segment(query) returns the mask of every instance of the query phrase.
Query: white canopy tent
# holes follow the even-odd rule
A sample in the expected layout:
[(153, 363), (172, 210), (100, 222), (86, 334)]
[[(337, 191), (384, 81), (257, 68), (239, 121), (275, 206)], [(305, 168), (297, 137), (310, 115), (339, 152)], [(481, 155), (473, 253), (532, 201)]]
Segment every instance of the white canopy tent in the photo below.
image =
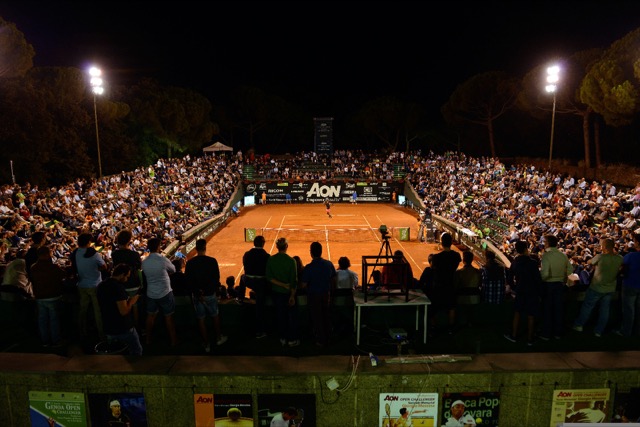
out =
[(213, 144), (202, 149), (205, 154), (208, 153), (214, 153), (222, 151), (233, 151), (233, 148), (226, 145), (220, 142), (217, 142)]

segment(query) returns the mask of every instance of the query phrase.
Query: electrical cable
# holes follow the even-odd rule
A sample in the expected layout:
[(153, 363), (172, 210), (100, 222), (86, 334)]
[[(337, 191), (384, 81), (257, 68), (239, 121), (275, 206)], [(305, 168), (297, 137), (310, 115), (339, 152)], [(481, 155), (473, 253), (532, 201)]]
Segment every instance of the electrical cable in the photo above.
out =
[(346, 384), (343, 388), (338, 388), (337, 391), (342, 392), (344, 392), (348, 390), (348, 389), (352, 384), (356, 374), (360, 359), (361, 355), (358, 355), (356, 360), (354, 355), (352, 355), (351, 358), (353, 367), (352, 368), (351, 374)]

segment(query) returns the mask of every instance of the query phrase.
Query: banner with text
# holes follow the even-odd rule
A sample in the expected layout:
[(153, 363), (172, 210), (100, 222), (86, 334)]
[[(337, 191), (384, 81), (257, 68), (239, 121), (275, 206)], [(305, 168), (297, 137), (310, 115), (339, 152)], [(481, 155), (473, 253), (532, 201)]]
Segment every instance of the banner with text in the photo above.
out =
[(404, 183), (396, 181), (306, 181), (299, 182), (278, 181), (260, 181), (256, 182), (244, 183), (244, 196), (255, 196), (256, 200), (261, 200), (262, 194), (266, 194), (266, 203), (286, 203), (288, 194), (292, 203), (314, 203), (323, 202), (326, 198), (333, 203), (339, 202), (346, 203), (352, 203), (354, 191), (356, 195), (355, 202), (396, 203), (398, 195), (402, 194), (404, 189)]

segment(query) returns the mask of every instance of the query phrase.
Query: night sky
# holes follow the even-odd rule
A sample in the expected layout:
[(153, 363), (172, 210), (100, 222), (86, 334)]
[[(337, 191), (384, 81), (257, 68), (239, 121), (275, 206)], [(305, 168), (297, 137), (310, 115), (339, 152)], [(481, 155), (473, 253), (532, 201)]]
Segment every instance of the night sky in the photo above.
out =
[(0, 17), (16, 24), (36, 50), (35, 65), (84, 67), (94, 62), (104, 69), (106, 83), (128, 84), (145, 77), (155, 77), (165, 84), (191, 88), (205, 95), (213, 104), (223, 103), (228, 90), (238, 84), (252, 85), (303, 106), (317, 117), (332, 116), (347, 105), (361, 105), (362, 101), (388, 95), (424, 104), (435, 120), (440, 120), (440, 108), (458, 84), (484, 71), (503, 70), (517, 77), (536, 66), (587, 48), (606, 47), (640, 25), (640, 2), (611, 1), (572, 2), (520, 1), (498, 2), (380, 1), (358, 2), (341, 1), (251, 2), (244, 1), (108, 2), (30, 1), (0, 2)]

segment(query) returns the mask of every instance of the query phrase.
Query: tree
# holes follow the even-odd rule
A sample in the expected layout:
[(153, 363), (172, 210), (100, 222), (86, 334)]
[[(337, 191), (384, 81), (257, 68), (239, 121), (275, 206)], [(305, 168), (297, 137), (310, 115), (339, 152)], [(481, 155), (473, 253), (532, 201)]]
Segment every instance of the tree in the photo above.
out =
[(464, 123), (472, 123), (481, 125), (486, 127), (488, 132), (491, 156), (496, 157), (494, 134), (494, 121), (515, 105), (518, 88), (518, 82), (514, 79), (507, 76), (504, 72), (496, 71), (489, 71), (472, 77), (457, 87), (447, 102), (441, 109), (445, 121), (451, 125), (458, 125)]
[(27, 43), (23, 33), (18, 30), (15, 24), (6, 22), (0, 17), (0, 78), (11, 78), (24, 76), (27, 71), (33, 67), (33, 58), (35, 55), (35, 51), (32, 45)]
[[(164, 87), (154, 80), (144, 79), (127, 93), (126, 103), (131, 107), (130, 124), (139, 134), (140, 140), (150, 143), (149, 147), (158, 144), (166, 150), (166, 157), (171, 158), (174, 152), (182, 153), (198, 151), (213, 136), (215, 127), (210, 118), (212, 108), (210, 102), (201, 95), (188, 89), (173, 87)], [(157, 156), (163, 157), (163, 153), (158, 151)]]
[(425, 113), (423, 108), (413, 103), (406, 103), (394, 97), (380, 97), (364, 105), (356, 114), (354, 120), (364, 131), (367, 136), (374, 142), (373, 146), (379, 146), (381, 142), (389, 151), (397, 151), (400, 144), (408, 150), (410, 142), (417, 138), (421, 132), (420, 125), (424, 123)]

